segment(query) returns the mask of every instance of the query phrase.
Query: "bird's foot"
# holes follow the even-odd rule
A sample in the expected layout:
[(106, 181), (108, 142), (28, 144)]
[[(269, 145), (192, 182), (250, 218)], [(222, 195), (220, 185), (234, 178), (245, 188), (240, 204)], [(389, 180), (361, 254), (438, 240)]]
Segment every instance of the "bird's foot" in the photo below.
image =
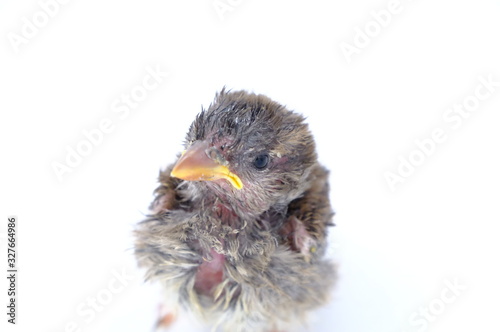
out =
[(159, 332), (160, 331), (165, 331), (169, 329), (176, 320), (178, 315), (176, 310), (168, 310), (164, 305), (160, 305), (159, 308), (159, 316), (155, 326), (155, 331)]

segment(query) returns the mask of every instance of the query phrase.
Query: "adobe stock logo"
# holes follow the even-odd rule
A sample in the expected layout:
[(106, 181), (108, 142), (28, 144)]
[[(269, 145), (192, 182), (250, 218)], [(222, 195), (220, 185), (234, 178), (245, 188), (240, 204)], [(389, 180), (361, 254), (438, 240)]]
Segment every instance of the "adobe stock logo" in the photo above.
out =
[(385, 9), (377, 10), (371, 10), (370, 15), (371, 19), (365, 23), (363, 29), (356, 25), (354, 28), (354, 35), (352, 39), (352, 43), (350, 43), (343, 41), (338, 45), (348, 64), (352, 62), (352, 56), (361, 54), (361, 51), (370, 45), (373, 39), (380, 35), (382, 31), (390, 25), (394, 17), (402, 12), (404, 8), (400, 0), (390, 0)]
[[(102, 144), (106, 135), (113, 132), (117, 123), (110, 118), (106, 117), (100, 120), (96, 128), (82, 130), (82, 137), (74, 146), (66, 145), (66, 155), (63, 161), (52, 161), (51, 165), (54, 172), (59, 181), (62, 182), (65, 174), (73, 172), (75, 168), (82, 164), (84, 158), (90, 156), (96, 147)], [(111, 103), (110, 107), (112, 112), (118, 115), (119, 120), (124, 120), (129, 117), (131, 110), (138, 108), (140, 104), (148, 97), (149, 93), (158, 88), (163, 82), (168, 73), (161, 70), (160, 66), (158, 64), (154, 70), (150, 65), (145, 67), (146, 74), (143, 78), (141, 83), (132, 87), (129, 93), (123, 93)]]
[(214, 1), (213, 1), (212, 5), (219, 17), (219, 19), (223, 21), (225, 18), (226, 13), (234, 11), (243, 1), (244, 0), (216, 0)]
[(438, 297), (431, 300), (427, 305), (418, 307), (418, 310), (412, 313), (409, 318), (409, 322), (411, 326), (418, 328), (418, 332), (423, 332), (428, 330), (430, 324), (436, 321), (439, 316), (445, 313), (449, 306), (456, 301), (463, 291), (468, 288), (464, 285), (459, 283), (456, 277), (452, 283), (449, 279), (444, 280), (445, 288), (442, 289)]
[[(438, 149), (439, 145), (445, 142), (449, 137), (450, 130), (446, 131), (444, 126), (439, 126), (432, 129), (429, 136), (414, 140), (415, 146), (406, 156), (399, 155), (397, 158), (397, 165), (394, 171), (386, 171), (383, 175), (390, 190), (394, 192), (398, 184), (405, 183), (410, 176), (414, 174), (417, 168), (422, 166)], [(500, 81), (493, 80), (493, 74), (490, 74), (486, 77), (482, 76), (478, 76), (479, 83), (474, 89), (472, 93), (468, 95), (460, 102), (454, 104), (443, 112), (442, 117), (443, 121), (455, 131), (462, 127), (464, 121), (472, 116), (479, 108), (481, 102), (490, 98), (497, 90), (500, 86)]]
[(10, 32), (7, 33), (7, 37), (15, 53), (18, 53), (21, 45), (26, 44), (31, 40), (37, 36), (41, 29), (47, 26), (51, 19), (55, 18), (59, 13), (61, 6), (67, 4), (70, 0), (41, 0), (37, 2), (41, 9), (33, 14), (30, 19), (25, 16), (21, 17), (22, 24), (20, 33)]
[(105, 312), (112, 304), (115, 299), (129, 287), (130, 282), (135, 281), (138, 277), (134, 274), (129, 274), (123, 267), (120, 272), (114, 269), (110, 270), (111, 277), (108, 281), (106, 287), (100, 289), (93, 294), (86, 297), (85, 300), (79, 303), (76, 308), (77, 319), (73, 319), (67, 322), (64, 327), (64, 332), (81, 332), (98, 317), (100, 313)]

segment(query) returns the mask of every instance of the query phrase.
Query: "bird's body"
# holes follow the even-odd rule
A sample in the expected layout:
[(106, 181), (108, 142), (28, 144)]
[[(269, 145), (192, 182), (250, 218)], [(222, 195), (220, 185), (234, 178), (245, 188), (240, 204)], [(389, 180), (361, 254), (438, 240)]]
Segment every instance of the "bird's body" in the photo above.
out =
[(155, 199), (151, 205), (152, 214), (138, 225), (136, 232), (136, 255), (141, 266), (147, 267), (147, 278), (160, 281), (164, 286), (171, 301), (178, 303), (224, 331), (239, 332), (254, 332), (280, 329), (303, 319), (308, 311), (325, 303), (335, 278), (334, 267), (325, 258), (327, 228), (333, 215), (328, 198), (327, 171), (318, 164), (313, 139), (302, 117), (265, 97), (244, 92), (227, 92), (223, 90), (209, 108), (198, 115), (187, 135), (185, 152), (176, 163), (160, 173), (160, 185), (155, 192)]

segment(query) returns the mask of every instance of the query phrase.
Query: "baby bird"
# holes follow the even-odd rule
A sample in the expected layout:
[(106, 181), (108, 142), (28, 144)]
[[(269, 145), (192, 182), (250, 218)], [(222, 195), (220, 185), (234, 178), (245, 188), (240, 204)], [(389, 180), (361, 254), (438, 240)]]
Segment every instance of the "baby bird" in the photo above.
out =
[(329, 200), (328, 171), (318, 164), (314, 141), (303, 116), (289, 110), (265, 96), (241, 91), (227, 91), (223, 88), (207, 110), (202, 110), (190, 127), (185, 142), (185, 150), (175, 163), (160, 172), (158, 188), (150, 208), (153, 213), (137, 225), (135, 251), (139, 265), (147, 269), (146, 280), (158, 280), (165, 288), (168, 302), (179, 304), (213, 326), (213, 330), (232, 332), (258, 332), (282, 330), (303, 323), (307, 312), (326, 303), (331, 288), (335, 280), (335, 268), (325, 257), (327, 226), (332, 225), (333, 212)]

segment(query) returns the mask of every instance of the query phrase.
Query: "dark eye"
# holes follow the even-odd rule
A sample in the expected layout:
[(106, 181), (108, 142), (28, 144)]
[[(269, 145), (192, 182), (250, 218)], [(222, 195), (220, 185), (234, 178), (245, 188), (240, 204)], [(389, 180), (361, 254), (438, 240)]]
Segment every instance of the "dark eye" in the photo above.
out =
[(257, 156), (254, 161), (253, 164), (257, 169), (263, 169), (268, 165), (269, 161), (270, 158), (268, 154), (262, 154), (258, 156)]

